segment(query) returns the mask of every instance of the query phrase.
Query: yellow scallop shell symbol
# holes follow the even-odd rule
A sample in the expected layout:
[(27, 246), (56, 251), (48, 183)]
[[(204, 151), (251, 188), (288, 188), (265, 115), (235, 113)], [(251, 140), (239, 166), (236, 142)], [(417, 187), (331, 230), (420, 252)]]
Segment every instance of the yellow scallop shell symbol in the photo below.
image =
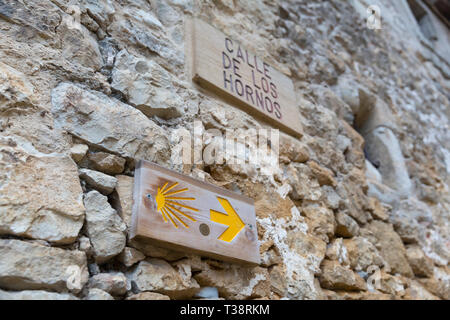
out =
[(166, 182), (162, 188), (158, 188), (156, 197), (157, 211), (160, 212), (165, 222), (168, 222), (168, 218), (177, 229), (178, 227), (176, 220), (184, 226), (184, 227), (189, 228), (189, 227), (177, 214), (177, 213), (192, 221), (197, 221), (189, 215), (187, 210), (198, 212), (199, 210), (195, 208), (189, 206), (179, 201), (191, 201), (196, 199), (192, 197), (185, 197), (175, 196), (187, 191), (189, 190), (186, 188), (170, 191), (178, 185), (178, 181), (168, 187), (169, 183), (170, 182)]

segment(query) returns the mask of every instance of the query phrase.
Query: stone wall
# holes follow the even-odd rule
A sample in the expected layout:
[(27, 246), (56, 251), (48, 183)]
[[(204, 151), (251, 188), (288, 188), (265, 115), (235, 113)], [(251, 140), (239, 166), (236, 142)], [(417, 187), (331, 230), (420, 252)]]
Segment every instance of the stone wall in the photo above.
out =
[[(0, 299), (173, 299), (188, 298), (261, 299), (450, 299), (450, 192), (450, 93), (449, 64), (425, 47), (418, 37), (406, 36), (386, 19), (381, 30), (370, 30), (364, 20), (365, 1), (127, 0), (0, 0)], [(249, 165), (178, 165), (181, 129), (192, 130), (194, 121), (201, 121), (202, 129), (235, 130), (268, 126), (192, 83), (186, 69), (184, 20), (193, 16), (201, 18), (238, 41), (293, 79), (304, 133), (299, 139), (280, 133), (280, 169), (269, 174)], [(255, 199), (262, 263), (258, 267), (245, 267), (128, 240), (135, 159), (145, 159)]]

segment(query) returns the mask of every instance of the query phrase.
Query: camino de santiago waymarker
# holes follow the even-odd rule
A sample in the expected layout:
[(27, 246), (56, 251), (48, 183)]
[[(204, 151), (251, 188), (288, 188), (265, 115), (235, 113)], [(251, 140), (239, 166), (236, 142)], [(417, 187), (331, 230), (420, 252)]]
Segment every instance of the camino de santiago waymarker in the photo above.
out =
[(266, 120), (294, 136), (302, 136), (300, 114), (297, 108), (295, 93), (292, 81), (286, 76), (243, 47), (236, 41), (230, 38), (201, 20), (193, 19), (187, 23), (188, 37), (192, 43), (191, 53), (192, 57), (192, 72), (193, 80), (205, 88), (215, 92), (220, 96), (233, 100), (234, 104), (243, 108), (251, 114), (261, 116)]
[(191, 252), (224, 260), (254, 264), (259, 264), (260, 260), (256, 221), (253, 200), (232, 192), (178, 173), (149, 162), (141, 160), (136, 166), (133, 195), (133, 208), (131, 232), (131, 239), (150, 240), (158, 245)]

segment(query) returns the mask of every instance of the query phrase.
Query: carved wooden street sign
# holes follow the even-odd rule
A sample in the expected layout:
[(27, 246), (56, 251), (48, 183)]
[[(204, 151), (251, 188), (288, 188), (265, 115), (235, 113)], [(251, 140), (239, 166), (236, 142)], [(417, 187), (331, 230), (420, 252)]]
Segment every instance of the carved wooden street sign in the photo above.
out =
[(230, 38), (201, 20), (194, 19), (187, 22), (188, 33), (187, 38), (192, 42), (191, 55), (192, 72), (193, 80), (206, 88), (227, 99), (231, 99), (234, 104), (243, 108), (252, 115), (261, 116), (267, 121), (296, 136), (302, 136), (300, 113), (296, 106), (296, 100), (293, 83), (289, 78), (244, 48), (236, 41)]
[(131, 232), (131, 237), (140, 240), (150, 240), (159, 245), (192, 252), (224, 260), (243, 262), (253, 264), (260, 264), (259, 248), (255, 215), (253, 200), (232, 192), (178, 173), (146, 161), (139, 161), (136, 168), (133, 195), (133, 210)]

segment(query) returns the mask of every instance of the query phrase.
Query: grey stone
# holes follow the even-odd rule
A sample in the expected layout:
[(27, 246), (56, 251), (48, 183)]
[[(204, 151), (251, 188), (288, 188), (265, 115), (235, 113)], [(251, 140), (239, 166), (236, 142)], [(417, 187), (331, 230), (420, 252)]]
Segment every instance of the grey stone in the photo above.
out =
[(13, 291), (5, 291), (0, 289), (0, 300), (78, 300), (78, 298), (72, 294), (51, 292), (42, 290), (35, 290)]
[(191, 276), (190, 268), (186, 274), (186, 272), (178, 271), (172, 267), (169, 263), (161, 259), (151, 258), (141, 262), (128, 273), (127, 275), (130, 280), (136, 287), (140, 291), (156, 291), (170, 296), (175, 298), (190, 297), (200, 288), (198, 284)]
[(75, 144), (70, 150), (70, 154), (73, 160), (77, 163), (78, 163), (83, 159), (86, 154), (88, 150), (88, 146), (84, 144)]
[(87, 184), (96, 189), (105, 195), (109, 194), (113, 191), (117, 184), (117, 180), (115, 177), (96, 171), (88, 169), (79, 169), (80, 178), (84, 180)]
[(0, 239), (0, 287), (10, 290), (46, 290), (63, 292), (68, 290), (76, 293), (80, 291), (84, 285), (88, 280), (88, 274), (86, 256), (84, 252), (80, 251), (73, 251), (50, 247), (28, 242), (17, 240), (10, 240)]
[(66, 244), (73, 243), (76, 239), (83, 224), (84, 218), (84, 207), (82, 201), (82, 191), (77, 173), (77, 168), (71, 157), (55, 154), (43, 154), (34, 149), (31, 143), (19, 137), (8, 137), (2, 136), (0, 140), (0, 183), (1, 194), (0, 199), (0, 235), (13, 235), (45, 240), (53, 243)]
[(88, 154), (89, 164), (94, 169), (110, 175), (114, 175), (119, 174), (123, 172), (126, 161), (125, 159), (115, 155), (103, 152), (94, 152)]
[(92, 288), (88, 290), (88, 293), (86, 297), (86, 300), (114, 300), (114, 298), (108, 293), (100, 289), (96, 288)]
[(87, 224), (86, 229), (94, 250), (95, 259), (99, 263), (103, 263), (120, 253), (124, 249), (126, 241), (125, 230), (126, 230), (126, 226), (113, 208), (108, 204), (107, 197), (94, 190), (85, 195), (84, 200), (86, 211), (86, 220)]
[(132, 107), (98, 92), (85, 90), (75, 85), (68, 83), (62, 83), (52, 91), (52, 110), (55, 120), (55, 125), (94, 145), (126, 157), (137, 158), (157, 162), (168, 158), (170, 153), (168, 149), (168, 140), (163, 130), (139, 111)]
[(183, 101), (177, 93), (171, 82), (171, 75), (153, 60), (149, 60), (132, 56), (126, 50), (122, 50), (116, 57), (115, 66), (112, 73), (112, 87), (117, 90), (122, 92), (128, 99), (129, 103), (135, 106), (149, 117), (154, 115), (167, 119), (181, 116), (183, 108)]
[(116, 273), (100, 273), (95, 275), (89, 279), (89, 284), (88, 284), (90, 288), (95, 288), (100, 289), (114, 296), (117, 295), (121, 295), (125, 294), (128, 288), (128, 284), (127, 279), (123, 273), (118, 272)]

